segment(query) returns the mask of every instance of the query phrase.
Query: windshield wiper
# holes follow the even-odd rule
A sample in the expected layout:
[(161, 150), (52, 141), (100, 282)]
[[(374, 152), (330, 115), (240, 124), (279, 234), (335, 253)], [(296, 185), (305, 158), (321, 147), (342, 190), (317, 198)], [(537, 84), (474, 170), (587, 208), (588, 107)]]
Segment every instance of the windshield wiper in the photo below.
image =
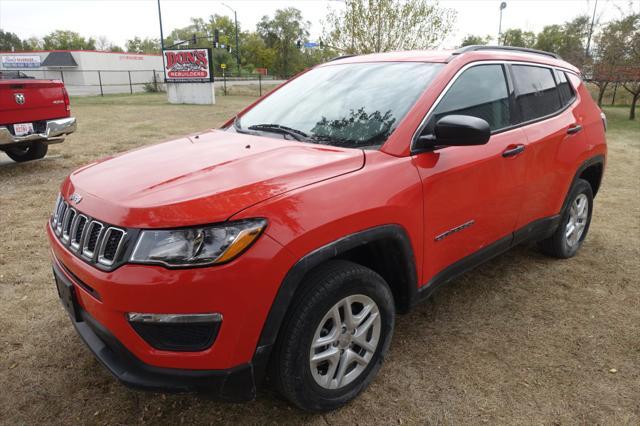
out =
[(305, 132), (285, 126), (277, 124), (256, 124), (248, 127), (248, 129), (269, 132), (284, 134), (288, 135), (299, 141), (306, 141), (309, 137)]

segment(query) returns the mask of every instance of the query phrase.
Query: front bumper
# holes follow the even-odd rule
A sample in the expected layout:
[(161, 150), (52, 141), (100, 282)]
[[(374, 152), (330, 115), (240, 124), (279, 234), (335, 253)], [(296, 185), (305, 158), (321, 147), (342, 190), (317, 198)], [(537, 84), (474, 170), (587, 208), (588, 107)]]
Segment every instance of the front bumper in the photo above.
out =
[[(78, 307), (78, 318), (71, 318), (73, 325), (82, 339), (99, 361), (118, 379), (124, 384), (133, 388), (156, 391), (185, 392), (207, 392), (221, 399), (233, 401), (246, 401), (254, 398), (256, 389), (252, 365), (247, 364), (224, 370), (187, 370), (155, 367), (143, 363), (130, 352), (104, 327), (82, 308)], [(73, 284), (59, 266), (54, 263), (53, 268), (55, 279), (61, 281), (64, 285), (73, 286)]]
[[(265, 235), (242, 256), (227, 264), (211, 268), (168, 270), (158, 266), (126, 264), (110, 272), (99, 270), (76, 257), (54, 235), (48, 223), (46, 227), (52, 250), (52, 261), (56, 278), (70, 284), (74, 290), (78, 313), (73, 320), (77, 331), (103, 365), (126, 385), (142, 389), (177, 391), (206, 391), (223, 400), (245, 400), (253, 398), (266, 369), (270, 347), (257, 345), (263, 325), (281, 281), (291, 263), (290, 255), (271, 239)], [(225, 318), (212, 347), (196, 352), (179, 352), (153, 348), (137, 333), (127, 319), (127, 314), (133, 312), (186, 314), (191, 313), (218, 312)]]
[(0, 126), (0, 147), (16, 144), (35, 142), (43, 142), (49, 144), (59, 143), (63, 141), (66, 135), (73, 133), (77, 127), (76, 119), (72, 117), (46, 121), (46, 130), (42, 133), (38, 133), (22, 136), (16, 136), (11, 133), (8, 127), (4, 126)]

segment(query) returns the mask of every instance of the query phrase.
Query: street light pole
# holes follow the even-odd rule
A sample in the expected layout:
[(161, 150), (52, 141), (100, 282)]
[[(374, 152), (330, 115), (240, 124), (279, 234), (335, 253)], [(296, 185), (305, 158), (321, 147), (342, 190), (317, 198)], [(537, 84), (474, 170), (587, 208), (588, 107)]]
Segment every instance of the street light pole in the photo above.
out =
[(237, 18), (237, 14), (236, 10), (235, 10), (226, 4), (224, 3), (221, 4), (228, 8), (234, 13), (235, 29), (235, 44), (237, 67), (238, 76), (240, 76), (240, 61), (239, 44), (238, 23)]
[(160, 0), (157, 0), (158, 12), (160, 29), (160, 33), (161, 53), (163, 65), (163, 79), (164, 79), (166, 67), (164, 54), (163, 49), (164, 51), (164, 42), (163, 31), (162, 18), (161, 11)]
[(594, 9), (588, 35), (588, 38), (585, 50), (585, 60), (588, 58), (589, 54), (590, 47), (594, 24), (595, 22), (597, 6), (597, 0), (596, 0), (594, 5)]
[(498, 41), (497, 45), (501, 45), (502, 31), (501, 32), (502, 20), (503, 10), (507, 7), (507, 3), (506, 2), (502, 2), (500, 5), (500, 13), (499, 24)]

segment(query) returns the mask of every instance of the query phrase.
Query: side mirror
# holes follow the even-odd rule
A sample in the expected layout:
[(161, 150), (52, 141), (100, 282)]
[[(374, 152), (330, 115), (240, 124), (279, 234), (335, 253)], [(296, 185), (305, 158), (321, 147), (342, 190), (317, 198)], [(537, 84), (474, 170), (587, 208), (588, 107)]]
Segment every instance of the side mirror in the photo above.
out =
[(423, 135), (419, 137), (417, 142), (414, 146), (414, 153), (423, 152), (437, 147), (450, 146), (464, 146), (481, 145), (485, 144), (489, 141), (491, 134), (490, 126), (485, 120), (475, 117), (463, 115), (449, 115), (440, 119), (436, 124), (434, 130), (434, 135)]

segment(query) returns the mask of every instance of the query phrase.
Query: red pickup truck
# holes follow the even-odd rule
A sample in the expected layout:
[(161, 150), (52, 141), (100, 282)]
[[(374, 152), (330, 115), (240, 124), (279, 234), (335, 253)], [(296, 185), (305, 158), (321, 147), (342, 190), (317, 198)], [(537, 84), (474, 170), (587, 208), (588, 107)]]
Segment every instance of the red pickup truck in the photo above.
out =
[(33, 79), (20, 72), (0, 71), (0, 151), (4, 151), (13, 161), (22, 162), (42, 158), (46, 155), (49, 144), (62, 142), (67, 135), (75, 131), (76, 127), (76, 119), (70, 116), (69, 96), (62, 81)]

